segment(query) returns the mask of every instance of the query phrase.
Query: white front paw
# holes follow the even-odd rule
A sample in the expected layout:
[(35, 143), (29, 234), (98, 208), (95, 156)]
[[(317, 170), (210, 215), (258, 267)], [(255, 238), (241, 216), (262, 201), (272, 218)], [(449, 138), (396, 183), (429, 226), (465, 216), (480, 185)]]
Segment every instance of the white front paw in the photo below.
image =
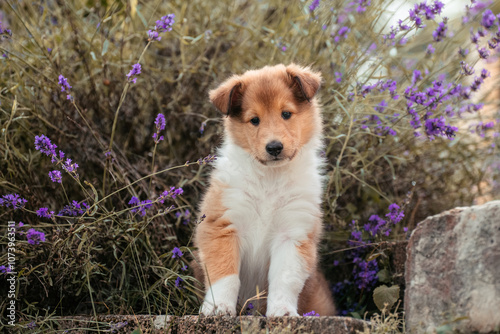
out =
[(236, 310), (235, 306), (229, 306), (228, 304), (224, 303), (217, 303), (217, 306), (212, 303), (207, 301), (204, 301), (202, 306), (201, 313), (206, 316), (223, 315), (228, 315), (235, 316), (236, 314)]
[(266, 315), (267, 317), (276, 316), (299, 316), (297, 312), (297, 307), (286, 303), (268, 303)]

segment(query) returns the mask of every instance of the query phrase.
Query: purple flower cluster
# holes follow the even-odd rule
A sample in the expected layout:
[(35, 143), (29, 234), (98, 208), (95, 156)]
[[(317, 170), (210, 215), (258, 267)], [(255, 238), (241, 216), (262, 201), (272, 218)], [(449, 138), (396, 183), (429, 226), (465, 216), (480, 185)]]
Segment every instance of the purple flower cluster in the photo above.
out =
[(161, 33), (167, 31), (167, 32), (172, 30), (172, 26), (175, 22), (174, 17), (175, 19), (175, 14), (168, 14), (168, 15), (161, 17), (160, 20), (157, 20), (154, 29), (148, 31), (148, 40), (151, 41), (158, 41), (162, 40), (158, 33)]
[(179, 276), (178, 276), (175, 281), (175, 286), (178, 288), (183, 288), (182, 283), (184, 280)]
[(54, 215), (54, 211), (49, 211), (49, 209), (44, 207), (37, 209), (36, 214), (40, 217), (52, 219)]
[(14, 209), (19, 209), (24, 207), (27, 202), (27, 200), (23, 198), (20, 197), (20, 195), (14, 193), (12, 194), (3, 195), (0, 199), (0, 206), (4, 206), (8, 208), (12, 207)]
[(159, 133), (165, 129), (166, 123), (165, 117), (163, 114), (159, 113), (156, 118), (156, 119), (154, 123), (156, 126), (156, 131), (152, 136), (155, 142), (155, 144), (158, 144), (159, 142), (164, 140), (164, 136), (159, 136)]
[(71, 204), (69, 205), (64, 206), (62, 210), (59, 211), (58, 216), (75, 217), (83, 215), (90, 207), (86, 202), (78, 203), (77, 201), (73, 200)]
[(37, 231), (34, 229), (32, 228), (28, 230), (26, 234), (28, 241), (29, 244), (33, 245), (37, 245), (41, 242), (45, 242), (45, 235), (43, 232)]
[(2, 25), (2, 23), (0, 20), (0, 35), (6, 34), (10, 36), (12, 36), (12, 34), (11, 30), (6, 28), (4, 29)]
[(341, 72), (334, 72), (335, 77), (336, 79), (334, 80), (338, 83), (341, 83), (342, 79), (342, 75), (343, 76)]
[(7, 266), (2, 265), (1, 267), (0, 265), (0, 273), (5, 274), (6, 274), (12, 271), (11, 267), (10, 266), (10, 265), (6, 267)]
[(431, 5), (427, 5), (426, 1), (414, 5), (414, 8), (409, 10), (409, 16), (410, 20), (414, 22), (417, 28), (422, 28), (423, 26), (422, 19), (424, 18), (427, 20), (434, 20), (435, 16), (441, 14), (444, 4), (437, 0)]
[(132, 65), (132, 70), (126, 75), (127, 79), (129, 82), (136, 83), (137, 79), (137, 77), (133, 77), (139, 75), (141, 72), (141, 66), (139, 63)]
[(61, 92), (66, 92), (67, 94), (67, 100), (71, 100), (72, 98), (70, 91), (72, 87), (73, 86), (70, 86), (66, 78), (61, 74), (58, 78), (59, 79), (58, 83), (61, 87)]
[(442, 41), (442, 39), (446, 37), (447, 27), (446, 22), (447, 24), (447, 19), (443, 17), (443, 21), (439, 23), (439, 24), (437, 28), (432, 34), (434, 41), (438, 42)]
[(309, 312), (303, 314), (303, 316), (314, 316), (318, 317), (321, 315), (317, 313), (313, 310)]
[(458, 129), (457, 127), (446, 125), (446, 121), (444, 117), (440, 116), (439, 118), (429, 118), (425, 120), (425, 127), (426, 133), (430, 140), (434, 140), (436, 136), (444, 136), (453, 141), (456, 132)]
[(205, 165), (218, 159), (217, 158), (215, 155), (208, 154), (206, 157), (198, 159), (197, 162), (197, 164), (201, 165)]
[(474, 74), (475, 72), (474, 68), (469, 65), (464, 61), (462, 61), (460, 62), (461, 70), (461, 74), (468, 76)]
[[(51, 157), (51, 162), (54, 163), (61, 164), (62, 169), (68, 173), (73, 175), (73, 177), (78, 178), (79, 176), (77, 170), (79, 166), (77, 163), (73, 163), (71, 159), (67, 159), (64, 162), (65, 153), (62, 151), (60, 149), (57, 155), (56, 152), (57, 145), (53, 144), (49, 138), (42, 134), (39, 136), (35, 136), (35, 149)], [(59, 170), (54, 170), (49, 172), (49, 176), (53, 182), (61, 183), (62, 176)]]
[(435, 49), (432, 44), (429, 44), (426, 49), (426, 53), (429, 54), (434, 54), (435, 50)]
[(35, 149), (47, 155), (48, 156), (56, 156), (56, 152), (55, 150), (57, 147), (57, 145), (51, 143), (51, 141), (49, 138), (42, 134), (41, 136), (35, 136)]
[[(423, 19), (429, 20), (433, 20), (435, 16), (441, 14), (444, 4), (437, 0), (432, 4), (428, 6), (426, 1), (414, 5), (413, 9), (409, 9), (409, 18), (410, 22), (414, 22), (416, 28), (424, 28)], [(403, 20), (398, 20), (398, 27), (391, 26), (391, 30), (388, 34), (383, 36), (385, 40), (391, 40), (393, 46), (395, 44), (394, 40), (399, 32), (403, 31), (407, 31), (411, 29), (411, 26), (405, 24)], [(442, 26), (438, 27), (440, 36), (442, 38), (446, 32), (446, 28), (445, 24)], [(405, 44), (407, 40), (405, 37), (402, 37), (398, 44)]]
[(309, 5), (309, 10), (310, 12), (314, 12), (319, 6), (320, 2), (320, 0), (313, 0), (310, 6)]
[(353, 271), (354, 279), (354, 283), (359, 290), (365, 290), (370, 291), (377, 282), (378, 280), (377, 274), (379, 270), (378, 265), (376, 260), (366, 261), (359, 258), (355, 258), (353, 262), (354, 262), (355, 266)]
[(470, 127), (472, 128), (471, 133), (477, 133), (480, 137), (484, 138), (487, 130), (494, 128), (495, 124), (493, 121), (489, 121), (491, 122), (480, 122), (477, 124)]
[(168, 198), (174, 199), (178, 196), (182, 195), (184, 191), (183, 190), (183, 189), (179, 187), (179, 188), (172, 187), (168, 190), (166, 190), (158, 197), (157, 201), (162, 204), (164, 204), (165, 200), (170, 199)]
[(134, 208), (130, 210), (132, 213), (139, 212), (139, 213), (143, 218), (146, 214), (146, 210), (150, 209), (152, 206), (152, 201), (150, 200), (139, 201), (138, 197), (133, 196), (129, 202), (128, 204), (130, 205), (134, 205)]
[(366, 11), (367, 7), (371, 5), (371, 0), (356, 0), (353, 2), (357, 5), (356, 10), (357, 13), (362, 13)]
[(182, 251), (177, 247), (173, 247), (175, 248), (172, 251), (172, 255), (173, 253), (172, 257), (173, 259), (182, 257), (183, 255)]
[(49, 176), (52, 182), (58, 183), (62, 183), (62, 175), (60, 171), (58, 170), (54, 170), (49, 172)]
[(350, 34), (351, 29), (346, 26), (342, 26), (337, 32), (336, 34), (332, 33), (332, 37), (335, 36), (334, 38), (334, 42), (338, 44), (341, 39), (347, 39), (349, 32)]

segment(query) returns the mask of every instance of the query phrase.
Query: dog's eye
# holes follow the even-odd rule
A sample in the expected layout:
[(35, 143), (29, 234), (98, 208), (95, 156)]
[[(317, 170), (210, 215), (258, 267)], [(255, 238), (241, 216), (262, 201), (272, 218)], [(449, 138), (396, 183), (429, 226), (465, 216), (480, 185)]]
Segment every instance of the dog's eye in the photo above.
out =
[(260, 121), (261, 120), (257, 117), (255, 117), (250, 120), (251, 124), (255, 126), (259, 125)]
[(283, 111), (281, 115), (282, 115), (282, 118), (286, 120), (290, 119), (292, 114), (290, 113), (292, 112), (287, 111)]

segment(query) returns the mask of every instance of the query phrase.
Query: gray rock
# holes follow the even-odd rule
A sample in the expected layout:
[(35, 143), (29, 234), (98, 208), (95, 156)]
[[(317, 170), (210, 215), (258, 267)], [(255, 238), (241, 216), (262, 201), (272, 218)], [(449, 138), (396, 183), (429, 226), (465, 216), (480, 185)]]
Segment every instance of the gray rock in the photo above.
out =
[(428, 218), (421, 222), (413, 232), (408, 244), (405, 277), (406, 282), (405, 301), (406, 327), (408, 333), (424, 333), (456, 331), (468, 333), (473, 332), (486, 333), (500, 330), (500, 201), (493, 201), (483, 205), (470, 207), (456, 208)]

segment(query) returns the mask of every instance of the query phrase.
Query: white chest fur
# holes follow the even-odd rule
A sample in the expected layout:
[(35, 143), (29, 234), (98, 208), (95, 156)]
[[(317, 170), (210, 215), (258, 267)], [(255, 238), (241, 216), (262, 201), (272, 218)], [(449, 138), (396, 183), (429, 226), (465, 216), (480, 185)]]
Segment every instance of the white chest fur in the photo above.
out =
[(267, 167), (255, 160), (242, 149), (227, 140), (221, 150), (212, 177), (224, 185), (222, 204), (227, 209), (224, 217), (229, 219), (237, 231), (239, 242), (241, 287), (239, 293), (240, 301), (244, 301), (256, 294), (256, 285), (261, 291), (267, 288), (272, 246), (281, 240), (284, 242), (290, 240), (304, 240), (314, 227), (313, 222), (321, 218), (322, 177), (320, 173), (321, 160), (319, 156), (319, 140), (313, 140), (305, 146), (290, 163), (279, 167)]

